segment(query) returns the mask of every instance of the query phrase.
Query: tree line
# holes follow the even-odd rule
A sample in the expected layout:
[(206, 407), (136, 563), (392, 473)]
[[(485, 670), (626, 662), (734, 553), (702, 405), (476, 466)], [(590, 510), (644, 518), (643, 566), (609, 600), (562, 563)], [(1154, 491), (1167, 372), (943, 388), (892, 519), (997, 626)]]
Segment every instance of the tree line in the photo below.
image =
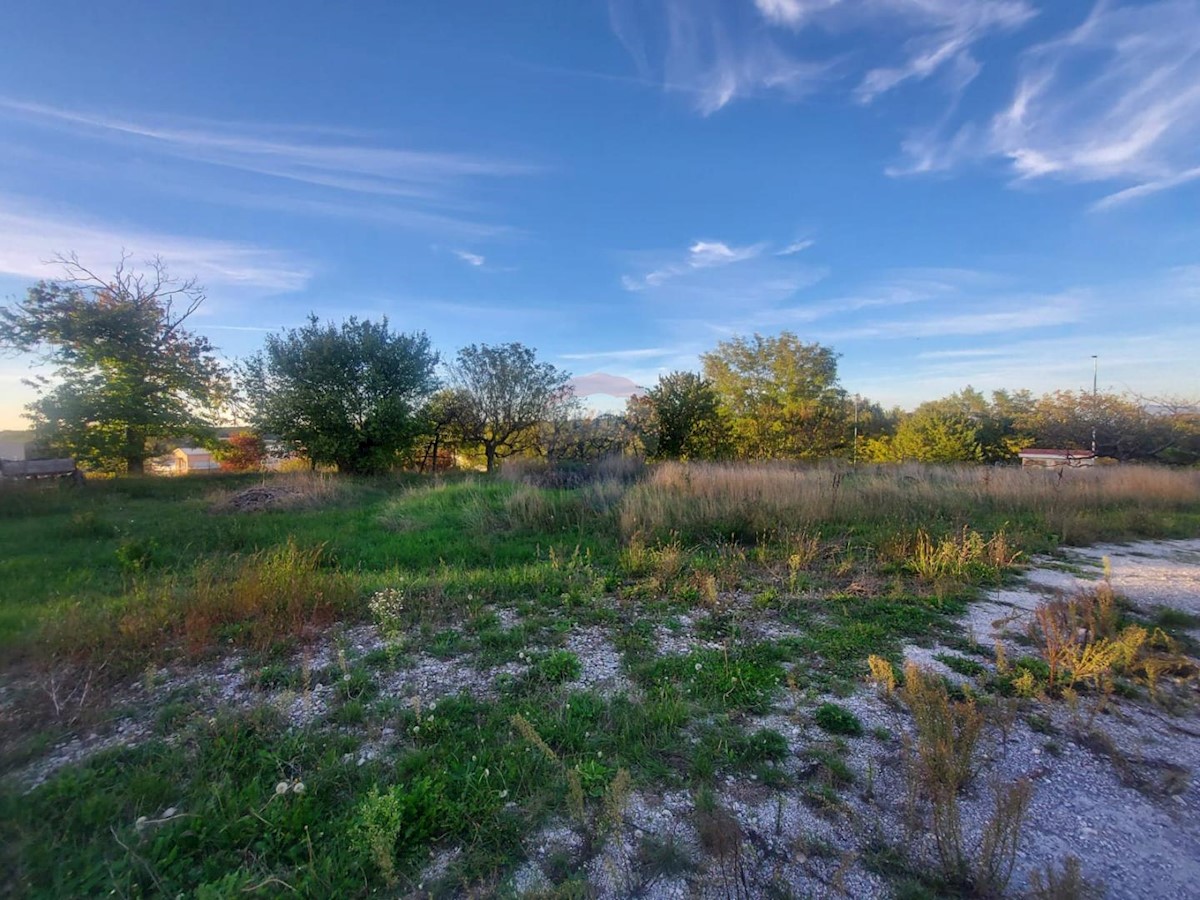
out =
[(469, 345), (443, 361), (424, 332), (397, 333), (386, 319), (322, 322), (312, 315), (304, 325), (267, 336), (262, 349), (230, 367), (221, 362), (209, 341), (186, 326), (206, 297), (195, 281), (175, 281), (158, 259), (139, 273), (124, 258), (111, 275), (99, 276), (73, 256), (61, 259), (68, 277), (31, 286), (22, 302), (0, 308), (0, 346), (36, 355), (55, 366), (53, 376), (30, 379), (38, 397), (26, 409), (42, 448), (75, 456), (95, 468), (137, 473), (172, 440), (214, 441), (216, 421), (233, 416), (257, 432), (225, 442), (221, 451), (234, 467), (249, 465), (261, 456), (263, 435), (312, 462), (352, 473), (374, 473), (402, 465), (425, 470), (446, 467), (465, 454), (492, 470), (506, 457), (523, 454), (586, 461), (617, 453), (639, 453), (653, 459), (715, 460), (818, 459), (837, 457), (862, 461), (1003, 462), (1030, 446), (1088, 449), (1094, 430), (1097, 453), (1118, 459), (1194, 464), (1200, 461), (1200, 414), (1194, 404), (1157, 401), (1106, 392), (1060, 391), (1036, 397), (1027, 391), (995, 391), (988, 397), (970, 387), (905, 413), (848, 393), (838, 379), (839, 353), (791, 333), (731, 338), (701, 356), (701, 372), (673, 371), (629, 401), (623, 413), (584, 415), (570, 388), (570, 375), (519, 343)]

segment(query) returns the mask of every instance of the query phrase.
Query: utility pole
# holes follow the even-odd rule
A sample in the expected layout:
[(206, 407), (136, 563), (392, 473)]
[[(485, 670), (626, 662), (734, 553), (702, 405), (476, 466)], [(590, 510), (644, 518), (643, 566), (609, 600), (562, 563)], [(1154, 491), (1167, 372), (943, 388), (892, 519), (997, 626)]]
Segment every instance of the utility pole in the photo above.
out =
[(1094, 362), (1093, 383), (1093, 409), (1092, 413), (1093, 419), (1091, 449), (1093, 456), (1095, 460), (1097, 447), (1096, 438), (1096, 422), (1098, 410), (1098, 395), (1097, 391), (1098, 377), (1098, 355), (1091, 355)]
[(859, 404), (860, 398), (857, 392), (854, 398), (854, 430), (853, 441), (852, 464), (857, 465), (857, 454), (859, 427), (858, 422)]

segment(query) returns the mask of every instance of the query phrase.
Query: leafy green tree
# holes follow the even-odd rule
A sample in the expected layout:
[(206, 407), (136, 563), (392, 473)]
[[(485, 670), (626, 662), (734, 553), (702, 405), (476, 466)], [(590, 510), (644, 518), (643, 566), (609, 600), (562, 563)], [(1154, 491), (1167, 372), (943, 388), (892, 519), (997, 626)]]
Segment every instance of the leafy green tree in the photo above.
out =
[(631, 398), (630, 405), (648, 456), (659, 459), (715, 459), (727, 454), (730, 440), (728, 424), (721, 409), (720, 399), (711, 381), (696, 373), (677, 371), (660, 377), (658, 383), (641, 398)]
[(869, 459), (882, 462), (889, 462), (909, 460), (932, 463), (977, 462), (982, 460), (983, 456), (980, 440), (980, 426), (964, 413), (942, 410), (924, 403), (918, 410), (903, 419), (897, 427), (894, 435), (875, 438), (867, 441), (864, 455)]
[(424, 427), (417, 447), (410, 462), (422, 472), (449, 469), (457, 465), (458, 451), (463, 443), (461, 431), (458, 423), (461, 418), (460, 409), (460, 395), (453, 388), (443, 387), (430, 397), (423, 410)]
[(210, 432), (215, 411), (228, 396), (229, 377), (208, 340), (185, 329), (184, 324), (206, 298), (194, 280), (173, 281), (161, 259), (152, 260), (144, 273), (131, 269), (125, 255), (111, 276), (96, 275), (73, 255), (61, 259), (68, 278), (57, 282), (40, 282), (29, 289), (24, 302), (0, 309), (0, 345), (36, 355), (56, 366), (52, 379), (41, 375), (31, 382), (41, 395), (26, 408), (40, 443), (75, 456), (94, 468), (122, 468), (129, 474), (141, 474), (159, 442), (181, 436), (200, 437)]
[(535, 350), (518, 343), (471, 345), (460, 350), (450, 372), (450, 381), (458, 396), (455, 408), (458, 425), (465, 440), (483, 447), (488, 472), (494, 471), (497, 461), (515, 453), (537, 448), (539, 439), (538, 426), (559, 416), (576, 404), (569, 383), (569, 374), (548, 363), (537, 361)]
[(424, 332), (407, 334), (391, 332), (386, 317), (378, 323), (351, 317), (340, 325), (320, 323), (314, 314), (304, 326), (267, 337), (265, 349), (246, 360), (241, 367), (242, 392), (247, 401), (250, 421), (259, 432), (277, 437), (316, 463), (333, 463), (344, 473), (367, 473), (383, 471), (395, 465), (398, 455), (410, 449), (423, 431), (422, 406), (437, 386), (435, 371), (438, 358)]
[[(872, 458), (865, 450), (871, 441), (891, 437), (902, 417), (902, 413), (897, 407), (886, 411), (880, 403), (857, 394), (853, 397), (847, 397), (845, 401), (845, 429), (847, 433), (847, 454), (854, 459), (862, 460)], [(853, 444), (857, 435), (857, 447)]]
[(719, 344), (714, 350), (701, 356), (705, 376), (711, 381), (728, 415), (738, 455), (750, 458), (811, 458), (831, 455), (846, 445), (846, 395), (838, 382), (837, 367), (838, 353), (819, 343), (804, 343), (794, 334), (786, 331), (775, 337), (735, 338)]
[(878, 437), (868, 442), (865, 456), (880, 461), (915, 460), (929, 462), (1000, 462), (1014, 459), (1018, 450), (1030, 444), (1030, 437), (1019, 428), (1018, 420), (1032, 407), (1034, 400), (1028, 391), (995, 391), (990, 400), (980, 392), (969, 386), (960, 391), (939, 399), (925, 402), (910, 414), (902, 416), (892, 435)]

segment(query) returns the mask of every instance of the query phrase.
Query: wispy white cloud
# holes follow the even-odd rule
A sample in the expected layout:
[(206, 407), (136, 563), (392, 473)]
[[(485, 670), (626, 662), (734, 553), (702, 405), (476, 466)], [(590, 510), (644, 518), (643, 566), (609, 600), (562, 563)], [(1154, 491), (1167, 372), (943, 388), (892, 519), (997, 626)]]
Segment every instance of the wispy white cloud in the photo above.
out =
[(566, 353), (560, 354), (561, 359), (583, 361), (588, 360), (604, 360), (617, 361), (656, 358), (668, 355), (677, 351), (670, 348), (655, 347), (651, 348), (626, 349), (609, 351), (597, 351)]
[(775, 251), (777, 256), (789, 256), (807, 249), (813, 246), (815, 242), (811, 239), (801, 239), (792, 242), (779, 250)]
[[(981, 66), (970, 52), (975, 44), (993, 33), (1017, 29), (1036, 14), (1028, 0), (755, 0), (754, 7), (701, 0), (664, 0), (654, 9), (633, 0), (610, 0), (610, 14), (614, 32), (629, 51), (643, 79), (659, 78), (665, 90), (687, 92), (701, 114), (712, 114), (737, 98), (770, 91), (795, 99), (845, 77), (856, 77), (855, 97), (866, 103), (906, 82), (924, 80), (942, 71), (949, 74), (952, 87), (959, 89), (972, 80)], [(803, 32), (814, 29), (849, 32), (887, 41), (865, 68), (861, 57), (815, 58)]]
[[(854, 292), (819, 299), (797, 298), (794, 293), (776, 298), (778, 302), (753, 305), (739, 303), (729, 307), (733, 314), (707, 320), (706, 330), (725, 335), (813, 326), (817, 323), (842, 321), (868, 310), (889, 314), (919, 304), (936, 308), (961, 304), (976, 296), (991, 296), (992, 292), (1004, 286), (1006, 280), (993, 273), (961, 268), (915, 267), (892, 271)], [(830, 332), (836, 337), (858, 336), (847, 331)]]
[(998, 305), (1006, 305), (1012, 308), (988, 309), (983, 311), (947, 314), (943, 309), (931, 315), (875, 322), (860, 326), (827, 332), (824, 336), (832, 340), (926, 338), (934, 337), (988, 335), (997, 333), (1047, 328), (1081, 321), (1084, 309), (1083, 298), (1077, 294), (1068, 293), (1057, 295), (1002, 299)]
[(1017, 81), (1007, 105), (986, 123), (968, 121), (956, 127), (940, 127), (911, 137), (904, 146), (907, 162), (892, 169), (892, 175), (948, 170), (966, 161), (995, 157), (1006, 159), (1018, 181), (1052, 178), (1068, 181), (1125, 181), (1134, 183), (1108, 195), (1093, 206), (1102, 210), (1200, 179), (1200, 52), (1196, 51), (1200, 25), (1200, 5), (1192, 0), (1160, 0), (1141, 4), (1098, 3), (1082, 23), (1056, 38), (1030, 48), (1022, 54)]
[(655, 11), (637, 0), (610, 0), (610, 20), (615, 34), (625, 46), (644, 80), (657, 81), (666, 91), (684, 93), (703, 116), (715, 113), (736, 98), (760, 92), (772, 92), (793, 99), (809, 94), (830, 77), (831, 62), (802, 59), (784, 50), (773, 35), (761, 28), (752, 8), (709, 0), (664, 0)]
[(705, 241), (701, 240), (695, 242), (689, 247), (688, 264), (691, 268), (706, 268), (727, 265), (756, 257), (762, 252), (764, 245), (758, 244), (742, 247), (732, 247), (721, 241)]
[(510, 226), (482, 221), (475, 216), (420, 208), (386, 199), (361, 195), (297, 196), (289, 193), (228, 188), (207, 184), (202, 187), (190, 184), (165, 183), (156, 185), (157, 189), (185, 197), (191, 202), (204, 202), (247, 209), (287, 213), (322, 219), (344, 219), (387, 228), (402, 228), (426, 234), (442, 234), (459, 238), (477, 240), (518, 235), (519, 231)]
[(63, 212), (49, 213), (14, 196), (0, 196), (0, 272), (33, 279), (51, 279), (61, 276), (61, 267), (49, 261), (58, 253), (76, 252), (88, 265), (103, 268), (116, 262), (123, 248), (137, 261), (159, 255), (177, 275), (195, 277), (207, 286), (237, 287), (262, 292), (287, 292), (302, 289), (314, 274), (311, 266), (282, 251), (236, 242), (199, 238), (170, 233), (158, 233)]
[(868, 102), (910, 80), (922, 81), (942, 70), (949, 71), (954, 89), (961, 89), (977, 75), (980, 65), (971, 52), (972, 45), (993, 33), (1014, 30), (1032, 19), (1037, 11), (1025, 0), (890, 0), (869, 0), (859, 7), (879, 21), (891, 21), (909, 29), (910, 34), (903, 44), (904, 57), (899, 63), (872, 68), (863, 77), (855, 93), (861, 102)]
[(683, 260), (666, 264), (652, 270), (641, 276), (623, 276), (622, 283), (627, 290), (636, 291), (661, 286), (668, 281), (695, 271), (723, 267), (753, 259), (761, 255), (768, 245), (761, 243), (743, 246), (732, 246), (721, 241), (697, 240), (689, 248)]
[(440, 185), (462, 178), (513, 176), (537, 172), (535, 166), (460, 153), (420, 151), (345, 142), (345, 132), (310, 129), (312, 136), (303, 141), (295, 136), (293, 128), (250, 127), (242, 123), (211, 122), (170, 124), (80, 111), (0, 97), (0, 110), (36, 121), (86, 131), (103, 138), (131, 140), (169, 154), (209, 163), (349, 191), (428, 199), (438, 196)]
[(1009, 158), (1018, 176), (1032, 178), (1050, 175), (1081, 180), (1128, 178), (1157, 183), (1194, 166), (1200, 154), (1200, 54), (1197, 50), (1200, 27), (1200, 5), (1190, 0), (1163, 0), (1157, 3), (1120, 6), (1101, 2), (1080, 26), (1060, 38), (1028, 50), (1012, 102), (993, 122), (994, 151)]
[(1092, 206), (1092, 211), (1103, 211), (1137, 199), (1166, 191), (1187, 184), (1200, 178), (1200, 165), (1159, 179), (1147, 181), (1113, 193), (1102, 198)]
[(817, 15), (839, 6), (842, 0), (754, 0), (755, 5), (764, 19), (774, 24), (797, 28), (809, 23)]
[(459, 259), (473, 267), (482, 267), (486, 262), (486, 258), (481, 255), (467, 251), (456, 249), (453, 252)]
[[(109, 144), (137, 154), (142, 170), (147, 164), (168, 170), (170, 177), (159, 179), (169, 191), (193, 191), (200, 200), (240, 206), (265, 206), (316, 215), (346, 216), (429, 231), (481, 234), (497, 232), (501, 227), (482, 223), (478, 201), (488, 185), (542, 171), (537, 165), (470, 153), (410, 149), (389, 145), (383, 136), (332, 128), (190, 119), (147, 115), (125, 115), (81, 110), (0, 96), (0, 121), (42, 131), (53, 130), (94, 146)], [(179, 179), (178, 165), (209, 166), (213, 176), (201, 179), (202, 188), (193, 186), (196, 178)], [(259, 176), (248, 191), (244, 174), (235, 180), (236, 190), (222, 184), (217, 176), (223, 171), (231, 177), (240, 172)], [(30, 144), (48, 165), (55, 163), (57, 151), (31, 139)], [(77, 153), (61, 164), (77, 168), (88, 165)], [(153, 186), (157, 180), (127, 170), (124, 175)], [(123, 167), (119, 160), (106, 166), (106, 175)]]

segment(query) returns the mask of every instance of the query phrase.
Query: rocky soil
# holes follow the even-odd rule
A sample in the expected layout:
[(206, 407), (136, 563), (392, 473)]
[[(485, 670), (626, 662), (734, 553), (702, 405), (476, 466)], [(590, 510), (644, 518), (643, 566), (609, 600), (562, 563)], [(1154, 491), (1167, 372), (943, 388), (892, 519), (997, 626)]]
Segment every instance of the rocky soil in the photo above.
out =
[[(768, 715), (744, 718), (745, 730), (772, 729), (786, 738), (792, 786), (811, 778), (813, 748), (837, 751), (853, 775), (823, 804), (801, 789), (768, 787), (749, 775), (721, 779), (701, 810), (692, 791), (641, 787), (631, 793), (604, 840), (591, 840), (569, 822), (557, 821), (527, 839), (528, 860), (503, 885), (510, 894), (534, 893), (551, 885), (563, 858), (583, 874), (598, 897), (888, 897), (897, 877), (880, 863), (889, 847), (917, 860), (933, 855), (926, 831), (914, 828), (902, 763), (903, 737), (912, 730), (908, 714), (896, 703), (866, 684), (850, 697), (818, 698), (788, 689)], [(1033, 871), (1076, 855), (1087, 877), (1103, 882), (1110, 897), (1195, 897), (1200, 880), (1200, 700), (1194, 683), (1176, 686), (1170, 710), (1141, 698), (1114, 699), (1109, 704), (998, 700), (982, 769), (962, 800), (967, 843), (976, 842), (993, 805), (993, 785), (1027, 777), (1035, 788), (1011, 887), (1017, 896), (1028, 889)], [(347, 663), (384, 650), (386, 643), (372, 626), (349, 629), (298, 656), (301, 684), (273, 685), (245, 669), (237, 656), (207, 666), (150, 671), (111, 696), (112, 716), (28, 761), (8, 775), (31, 790), (59, 769), (100, 750), (147, 739), (165, 698), (180, 697), (213, 709), (270, 704), (298, 727), (321, 721)], [(1031, 652), (1025, 638), (1032, 611), (1046, 596), (1078, 590), (1106, 577), (1137, 613), (1150, 618), (1164, 607), (1200, 616), (1200, 539), (1097, 546), (1033, 561), (1018, 582), (995, 590), (969, 608), (961, 621), (964, 637), (986, 648), (1003, 641), (1013, 656)], [(379, 694), (429, 704), (463, 691), (487, 698), (501, 681), (524, 672), (527, 661), (482, 668), (468, 656), (439, 657), (421, 652), (380, 676)], [(608, 696), (638, 692), (624, 670), (622, 655), (604, 626), (591, 626), (568, 633), (563, 647), (577, 655), (582, 669), (573, 686)], [(812, 708), (824, 698), (852, 709), (864, 724), (863, 736), (835, 739), (815, 725)], [(712, 645), (696, 635), (694, 625), (707, 614), (700, 610), (654, 632), (660, 655)], [(960, 647), (907, 647), (907, 657), (968, 685), (971, 680), (935, 657), (965, 653)], [(385, 731), (367, 736), (353, 765), (389, 752), (399, 738)], [(458, 851), (449, 847), (431, 862), (416, 893), (434, 884)], [(20, 690), (47, 690), (43, 684), (0, 686), (0, 714)], [(785, 624), (767, 621), (755, 626), (786, 635)], [(507, 627), (518, 621), (514, 610), (496, 610)], [(647, 847), (659, 856), (657, 865), (646, 865)], [(970, 657), (987, 668), (987, 657)]]

